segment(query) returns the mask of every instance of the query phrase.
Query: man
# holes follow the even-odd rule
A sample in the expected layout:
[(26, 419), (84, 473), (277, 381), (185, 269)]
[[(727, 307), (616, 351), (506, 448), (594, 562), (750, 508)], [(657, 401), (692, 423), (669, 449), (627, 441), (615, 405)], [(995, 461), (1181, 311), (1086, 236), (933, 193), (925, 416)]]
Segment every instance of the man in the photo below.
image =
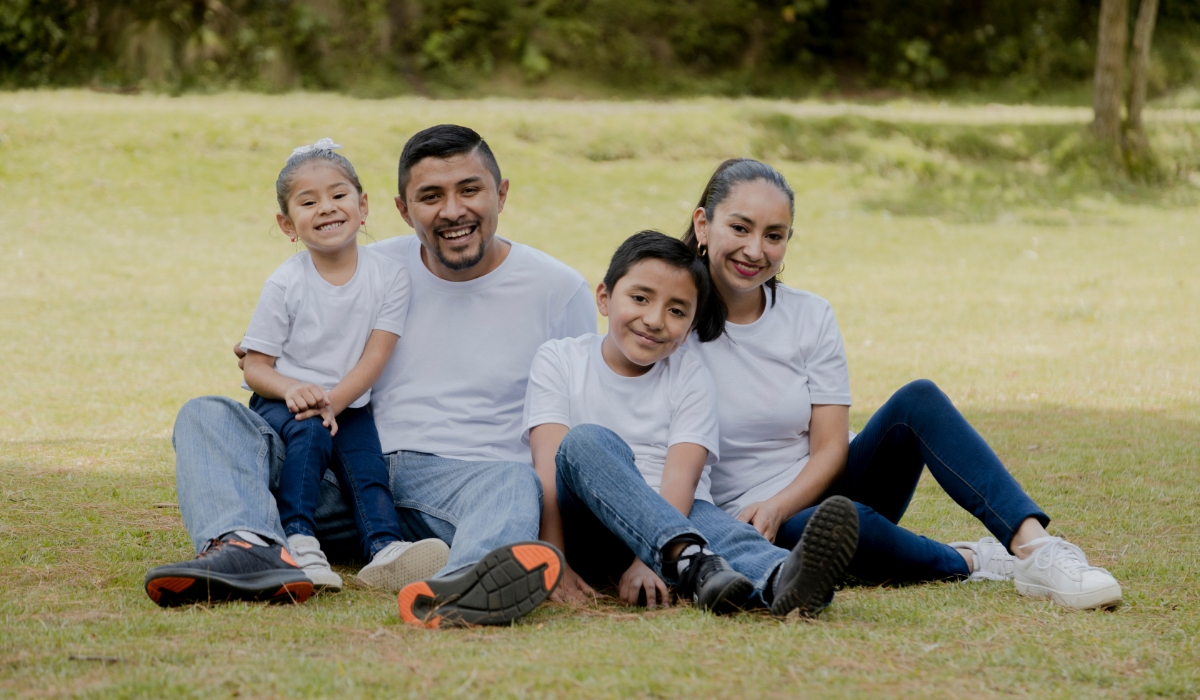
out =
[[(400, 521), (408, 540), (436, 537), (451, 545), (447, 564), (431, 578), (405, 587), (399, 596), (400, 614), (408, 622), (433, 627), (450, 624), (498, 624), (518, 618), (550, 595), (564, 570), (560, 553), (537, 540), (541, 506), (540, 485), (521, 440), (521, 420), (528, 373), (533, 356), (544, 341), (596, 332), (595, 309), (587, 283), (579, 274), (542, 252), (494, 236), (509, 188), (487, 143), (475, 132), (462, 126), (440, 125), (413, 135), (400, 155), (397, 209), (417, 235), (386, 240), (374, 246), (411, 272), (412, 293), (406, 330), (390, 363), (373, 390), (372, 404)], [(270, 488), (277, 479), (283, 445), (265, 422), (243, 405), (222, 397), (204, 397), (187, 402), (178, 415), (173, 439), (177, 460), (177, 486), (182, 515), (199, 558), (151, 570), (146, 577), (147, 592), (161, 605), (219, 598), (284, 600), (307, 597), (303, 575), (287, 552)], [(317, 536), (326, 552), (358, 537), (339, 488), (328, 476), (323, 484)]]

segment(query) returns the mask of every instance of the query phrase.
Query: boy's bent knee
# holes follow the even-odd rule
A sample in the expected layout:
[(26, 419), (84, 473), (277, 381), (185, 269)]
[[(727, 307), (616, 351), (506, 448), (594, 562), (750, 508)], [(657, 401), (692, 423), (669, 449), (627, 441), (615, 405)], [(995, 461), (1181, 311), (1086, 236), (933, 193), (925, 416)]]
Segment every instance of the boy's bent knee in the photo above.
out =
[(589, 424), (581, 424), (570, 429), (560, 445), (559, 451), (568, 457), (593, 455), (600, 451), (611, 452), (632, 453), (627, 444), (612, 430), (599, 425)]

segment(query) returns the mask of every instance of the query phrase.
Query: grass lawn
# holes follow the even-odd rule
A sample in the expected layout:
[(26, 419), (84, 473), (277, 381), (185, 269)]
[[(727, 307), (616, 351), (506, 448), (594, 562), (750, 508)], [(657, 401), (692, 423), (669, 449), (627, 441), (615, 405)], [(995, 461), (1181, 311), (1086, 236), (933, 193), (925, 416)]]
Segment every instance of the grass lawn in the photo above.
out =
[[(1053, 108), (907, 107), (844, 110), (758, 101), (693, 101), (658, 103), (357, 101), (331, 95), (120, 97), (78, 92), (0, 93), (0, 257), (0, 351), (5, 401), (0, 402), (0, 696), (236, 696), (1071, 697), (1200, 697), (1200, 245), (1196, 114), (1179, 112), (1149, 118), (1170, 181), (1154, 186), (1121, 184), (1092, 171), (1072, 140), (1086, 114)], [(447, 120), (472, 125), (488, 138), (513, 186), (500, 233), (549, 252), (598, 283), (614, 245), (639, 228), (680, 233), (708, 174), (723, 157), (759, 153), (780, 167), (797, 191), (796, 230), (784, 275), (788, 283), (827, 297), (837, 311), (849, 354), (857, 427), (902, 383), (925, 376), (945, 388), (1063, 533), (1122, 581), (1125, 604), (1111, 612), (1069, 612), (998, 583), (848, 588), (817, 622), (777, 621), (757, 612), (718, 618), (683, 607), (648, 614), (605, 602), (586, 607), (544, 606), (512, 627), (432, 632), (402, 626), (393, 596), (355, 587), (293, 607), (238, 605), (161, 610), (140, 589), (146, 569), (192, 555), (175, 501), (170, 432), (175, 411), (191, 396), (216, 393), (246, 399), (230, 349), (245, 328), (264, 278), (296, 249), (274, 226), (274, 177), (292, 147), (331, 135), (357, 167), (374, 206), (368, 229), (376, 241), (409, 232), (390, 203), (399, 149), (414, 130)], [(986, 531), (925, 478), (903, 524), (934, 539), (976, 539)]]

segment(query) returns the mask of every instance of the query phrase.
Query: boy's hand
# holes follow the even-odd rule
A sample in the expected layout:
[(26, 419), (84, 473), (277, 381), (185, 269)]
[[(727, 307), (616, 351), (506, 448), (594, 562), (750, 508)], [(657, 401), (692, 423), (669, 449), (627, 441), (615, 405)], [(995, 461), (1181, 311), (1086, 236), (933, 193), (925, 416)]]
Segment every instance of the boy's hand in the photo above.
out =
[[(321, 387), (310, 383), (304, 383), (290, 387), (284, 397), (288, 410), (295, 414), (303, 414), (308, 411), (315, 410), (311, 415), (318, 415), (321, 410), (329, 405), (328, 392)], [(301, 415), (297, 415), (297, 419), (303, 419)]]
[(562, 580), (551, 596), (551, 600), (556, 603), (575, 602), (583, 602), (590, 598), (594, 599), (602, 596), (583, 580), (570, 566), (566, 565), (563, 573)]
[(738, 515), (737, 520), (751, 524), (762, 536), (770, 542), (774, 542), (778, 531), (785, 519), (783, 510), (769, 500), (750, 504)]
[(670, 605), (668, 590), (664, 582), (646, 565), (639, 559), (635, 558), (633, 563), (622, 576), (619, 582), (620, 599), (624, 603), (631, 606), (644, 605), (649, 608), (654, 608), (658, 606), (666, 607)]

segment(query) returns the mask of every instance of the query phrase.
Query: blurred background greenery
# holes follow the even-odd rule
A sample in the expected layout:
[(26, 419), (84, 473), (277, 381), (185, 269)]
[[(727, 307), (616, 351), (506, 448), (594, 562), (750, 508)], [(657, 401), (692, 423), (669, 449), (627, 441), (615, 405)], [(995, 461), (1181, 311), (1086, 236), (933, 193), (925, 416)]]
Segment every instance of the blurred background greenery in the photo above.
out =
[[(834, 94), (844, 97), (928, 93), (983, 100), (1089, 103), (1100, 0), (373, 0), (0, 0), (0, 87), (89, 86), (101, 90), (187, 92), (239, 89), (259, 91), (332, 90), (366, 98), (414, 94), (442, 97), (486, 94), (520, 96), (668, 96), (710, 94), (731, 96), (806, 97)], [(1148, 79), (1150, 97), (1173, 95), (1176, 103), (1191, 107), (1200, 97), (1200, 0), (1161, 0)]]

